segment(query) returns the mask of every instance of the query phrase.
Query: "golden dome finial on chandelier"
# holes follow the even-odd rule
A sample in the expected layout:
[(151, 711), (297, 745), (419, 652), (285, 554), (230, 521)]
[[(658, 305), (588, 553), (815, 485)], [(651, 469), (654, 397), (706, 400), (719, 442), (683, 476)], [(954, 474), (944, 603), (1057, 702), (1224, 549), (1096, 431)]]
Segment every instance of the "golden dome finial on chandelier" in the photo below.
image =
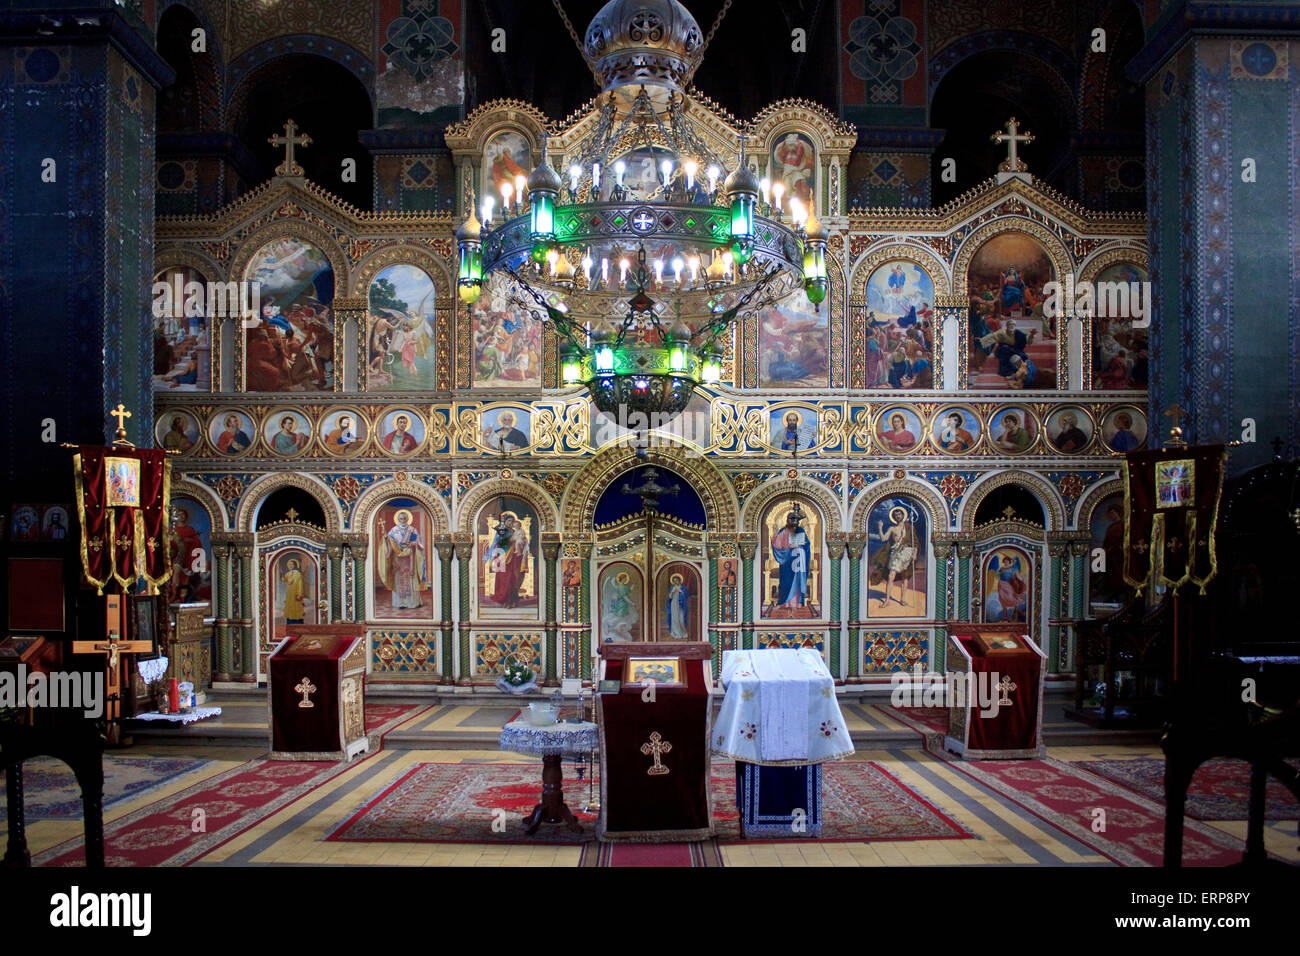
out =
[(703, 57), (704, 34), (692, 14), (677, 0), (611, 0), (593, 18), (585, 33), (584, 49), (604, 93), (631, 84), (681, 91), (688, 85)]

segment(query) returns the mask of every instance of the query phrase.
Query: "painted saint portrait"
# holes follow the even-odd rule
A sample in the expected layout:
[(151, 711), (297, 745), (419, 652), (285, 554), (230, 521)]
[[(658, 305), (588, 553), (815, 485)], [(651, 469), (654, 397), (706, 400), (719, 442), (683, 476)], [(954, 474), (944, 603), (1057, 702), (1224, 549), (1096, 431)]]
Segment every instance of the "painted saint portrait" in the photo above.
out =
[(199, 443), (201, 435), (198, 422), (190, 413), (178, 410), (163, 413), (159, 418), (155, 430), (155, 437), (160, 448), (185, 454), (195, 451)]
[(1028, 556), (1021, 549), (1005, 547), (996, 550), (985, 558), (983, 566), (983, 623), (1017, 622), (1028, 623), (1032, 603), (1032, 567)]
[(1124, 535), (1124, 511), (1122, 494), (1114, 494), (1104, 499), (1094, 508), (1089, 521), (1091, 544), (1089, 563), (1089, 599), (1092, 604), (1121, 604), (1129, 598), (1130, 590), (1123, 579)]
[(508, 453), (520, 451), (529, 447), (531, 443), (529, 435), (531, 424), (531, 413), (528, 409), (514, 408), (495, 408), (482, 413), (480, 419), (481, 430), (480, 441), (483, 447), (495, 451)]
[(59, 542), (67, 539), (69, 532), (70, 524), (68, 510), (61, 506), (51, 506), (44, 510), (41, 520), (41, 540)]
[(411, 409), (402, 408), (387, 412), (380, 418), (377, 436), (380, 447), (386, 453), (395, 457), (405, 457), (412, 454), (423, 445), (426, 433), (426, 427), (423, 419)]
[(304, 550), (293, 548), (278, 552), (269, 562), (268, 584), (271, 594), (271, 608), (273, 643), (283, 640), (290, 628), (300, 625), (320, 623), (317, 587), (319, 578), (317, 561), (314, 556)]
[(331, 264), (319, 248), (304, 240), (287, 237), (268, 242), (249, 262), (243, 279), (260, 284), (260, 315), (245, 321), (244, 388), (248, 391), (314, 391), (334, 388), (334, 321), (332, 311), (335, 277)]
[(696, 569), (682, 562), (673, 562), (660, 569), (656, 577), (657, 610), (658, 618), (656, 638), (662, 641), (691, 641), (700, 639), (699, 626), (701, 589), (699, 575)]
[(210, 601), (212, 597), (211, 519), (206, 509), (194, 499), (184, 496), (174, 496), (171, 500), (171, 519), (169, 532), (168, 553), (171, 574), (164, 589), (168, 603), (180, 603)]
[(1057, 380), (1058, 318), (1043, 315), (1044, 286), (1055, 279), (1053, 266), (1045, 250), (1034, 238), (1019, 232), (1010, 232), (992, 237), (975, 252), (968, 274), (969, 309), (969, 379), (971, 388), (1055, 389)]
[(393, 498), (379, 508), (373, 520), (372, 535), (374, 560), (373, 593), (373, 613), (376, 618), (404, 620), (430, 620), (434, 614), (431, 586), (431, 522), (423, 505), (413, 499)]
[(496, 198), (497, 209), (501, 209), (502, 197), (502, 185), (509, 183), (512, 203), (517, 202), (516, 187), (516, 178), (522, 175), (526, 181), (533, 167), (530, 148), (526, 139), (521, 133), (511, 130), (506, 130), (498, 133), (488, 142), (483, 159), (484, 180), (482, 195), (490, 195)]
[(280, 409), (271, 413), (266, 420), (263, 427), (264, 440), (274, 454), (285, 456), (295, 456), (302, 453), (310, 444), (312, 436), (311, 425), (304, 415), (298, 411), (287, 409)]
[(369, 435), (369, 425), (367, 419), (354, 408), (331, 409), (322, 416), (318, 428), (321, 443), (328, 455), (347, 456), (357, 454), (365, 446)]
[(1123, 407), (1110, 411), (1102, 421), (1102, 439), (1112, 451), (1123, 453), (1139, 449), (1145, 446), (1148, 435), (1148, 426), (1145, 414), (1135, 408)]
[(869, 388), (907, 388), (930, 389), (934, 387), (935, 296), (933, 282), (926, 271), (911, 261), (897, 260), (884, 263), (873, 272), (867, 283), (866, 344), (866, 383)]
[(946, 454), (961, 455), (968, 453), (978, 444), (983, 430), (980, 421), (972, 409), (962, 406), (949, 406), (940, 410), (933, 420), (931, 426), (931, 436), (935, 445)]
[(140, 507), (140, 460), (133, 458), (106, 457), (104, 461), (105, 465), (105, 504), (110, 507)]
[(398, 264), (386, 268), (379, 272), (371, 283), (368, 294), (366, 383), (368, 389), (410, 390), (435, 388), (434, 312), (435, 292), (432, 280), (424, 271), (412, 265)]
[(474, 337), (473, 385), (478, 388), (540, 388), (541, 326), (528, 312), (511, 303), (507, 283), (499, 278), (490, 277), (485, 280), (484, 293), (471, 308), (470, 322)]
[(919, 416), (914, 409), (904, 406), (895, 406), (886, 409), (878, 415), (876, 422), (875, 436), (878, 446), (888, 454), (903, 454), (915, 451), (925, 432), (924, 426)]
[(40, 515), (36, 507), (26, 505), (16, 506), (10, 524), (11, 540), (24, 543), (40, 541), (41, 525)]
[(778, 451), (790, 453), (811, 449), (816, 444), (818, 427), (816, 410), (808, 408), (778, 408), (769, 412), (770, 438), (770, 445)]
[(1082, 409), (1076, 406), (1065, 406), (1052, 412), (1046, 423), (1046, 435), (1048, 442), (1053, 449), (1064, 454), (1079, 454), (1090, 444), (1093, 434), (1093, 423), (1091, 417)]
[(642, 574), (638, 568), (627, 562), (617, 562), (602, 569), (600, 576), (600, 603), (599, 638), (603, 644), (642, 641), (641, 611), (643, 600)]
[[(1094, 317), (1093, 346), (1093, 389), (1101, 390), (1147, 389), (1148, 385), (1149, 365), (1149, 327), (1135, 327), (1132, 317), (1100, 316)], [(1101, 271), (1096, 280), (1099, 291), (1104, 288), (1103, 283), (1122, 283), (1129, 285), (1130, 297), (1135, 288), (1130, 283), (1145, 283), (1149, 278), (1145, 269), (1131, 264), (1114, 264)], [(1094, 309), (1100, 311), (1098, 304), (1094, 302)]]
[(527, 502), (510, 496), (503, 496), (480, 510), (476, 526), (478, 555), (478, 610), (481, 618), (536, 619), (539, 611), (538, 553), (539, 549), (539, 524), (535, 512)]
[(244, 454), (252, 447), (257, 431), (252, 419), (244, 412), (236, 409), (227, 409), (214, 416), (208, 427), (209, 440), (220, 454), (233, 457)]
[(926, 513), (917, 500), (909, 496), (890, 496), (875, 502), (868, 516), (868, 539), (867, 616), (873, 618), (924, 618), (927, 613), (928, 573)]
[(809, 506), (788, 500), (775, 502), (767, 511), (762, 524), (763, 542), (762, 548), (763, 570), (762, 617), (766, 619), (815, 619), (821, 616), (820, 595), (822, 559), (822, 525), (819, 514)]
[(829, 383), (829, 306), (826, 302), (817, 312), (802, 289), (796, 290), (775, 305), (758, 312), (759, 330), (758, 337), (759, 381), (760, 387), (827, 387)]
[(996, 412), (990, 421), (990, 430), (991, 442), (997, 450), (1006, 454), (1022, 454), (1034, 445), (1037, 437), (1037, 423), (1028, 410), (1022, 407), (1003, 408)]
[(160, 298), (155, 290), (153, 340), (153, 388), (160, 392), (207, 392), (211, 386), (211, 357), (210, 320), (207, 314), (206, 277), (191, 267), (183, 266), (165, 270), (155, 275), (154, 284), (165, 283), (170, 291)]
[(783, 182), (785, 199), (796, 197), (811, 211), (811, 203), (816, 190), (816, 151), (812, 140), (802, 132), (789, 131), (779, 137), (772, 145), (768, 175), (772, 183)]

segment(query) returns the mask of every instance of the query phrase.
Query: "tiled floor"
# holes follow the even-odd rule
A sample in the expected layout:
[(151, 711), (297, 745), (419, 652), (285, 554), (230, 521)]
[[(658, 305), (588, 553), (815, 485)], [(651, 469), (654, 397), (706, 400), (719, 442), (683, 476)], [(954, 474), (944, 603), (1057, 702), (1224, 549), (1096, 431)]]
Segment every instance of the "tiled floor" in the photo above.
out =
[[(874, 761), (973, 835), (975, 839), (853, 843), (800, 843), (724, 844), (720, 850), (726, 866), (773, 866), (1112, 865), (1105, 857), (922, 749), (862, 750), (851, 759)], [(346, 864), (576, 867), (582, 852), (579, 846), (416, 844), (326, 842), (323, 836), (418, 763), (519, 762), (530, 759), (488, 747), (461, 746), (450, 749), (386, 749), (346, 770), (198, 860), (194, 865)], [(107, 823), (262, 754), (258, 749), (183, 744), (136, 747), (133, 755), (197, 755), (214, 762), (145, 796), (115, 804), (106, 815)], [(517, 709), (499, 706), (447, 705), (421, 708), (388, 735), (433, 731), (451, 735), (479, 735), (500, 727)], [(1145, 746), (1049, 747), (1049, 755), (1063, 760), (1118, 759), (1159, 756), (1158, 748)], [(27, 829), (33, 855), (80, 834), (80, 821), (35, 821)], [(1268, 849), (1286, 860), (1300, 863), (1294, 822), (1278, 821), (1267, 828)], [(879, 707), (845, 707), (850, 725), (891, 731), (903, 728)], [(1245, 822), (1211, 824), (1238, 838), (1244, 836)], [(254, 713), (238, 709), (227, 717), (255, 723)]]

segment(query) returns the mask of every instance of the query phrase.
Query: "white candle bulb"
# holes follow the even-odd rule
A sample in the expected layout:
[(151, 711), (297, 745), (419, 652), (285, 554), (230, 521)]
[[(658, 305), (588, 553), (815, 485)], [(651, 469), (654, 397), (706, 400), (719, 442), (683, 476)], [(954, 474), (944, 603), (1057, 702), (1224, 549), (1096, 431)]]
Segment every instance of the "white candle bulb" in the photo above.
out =
[(805, 215), (801, 201), (796, 197), (791, 196), (789, 204), (792, 223), (797, 227), (803, 222)]
[(558, 251), (552, 248), (548, 253), (546, 257), (550, 267), (551, 276), (554, 276), (556, 272), (556, 268), (558, 260)]
[(666, 159), (661, 162), (661, 170), (663, 177), (665, 188), (669, 183), (673, 165), (671, 160)]
[(719, 168), (715, 165), (710, 165), (707, 171), (709, 182), (709, 188), (710, 194), (716, 190), (716, 184), (720, 174)]
[(493, 213), (495, 202), (495, 197), (489, 195), (484, 198), (482, 205), (482, 219), (484, 225), (490, 225), (493, 217)]
[(508, 181), (502, 183), (500, 187), (503, 203), (503, 212), (509, 209), (511, 204), (511, 200), (514, 190), (513, 185)]
[(601, 270), (602, 284), (607, 284), (609, 276), (609, 260), (606, 258), (602, 258), (601, 263)]
[(591, 272), (593, 261), (589, 255), (585, 255), (582, 261), (582, 264), (587, 281), (590, 283), (591, 277)]
[(771, 184), (769, 179), (763, 178), (759, 184), (764, 203), (769, 205), (770, 201), (770, 194)]
[(781, 182), (772, 183), (772, 192), (774, 199), (774, 205), (779, 210), (782, 206), (782, 199), (785, 189), (785, 185)]
[(592, 179), (593, 189), (598, 189), (600, 185), (600, 179), (601, 169), (599, 163), (593, 163), (592, 168)]
[(625, 284), (629, 268), (629, 262), (626, 258), (620, 259), (620, 282)]
[(623, 187), (623, 177), (626, 170), (626, 163), (622, 160), (617, 160), (614, 166), (618, 187)]
[(680, 286), (681, 280), (681, 273), (684, 266), (683, 260), (679, 257), (675, 257), (672, 262), (672, 266), (675, 276), (675, 280)]
[(656, 283), (661, 284), (662, 280), (664, 264), (662, 260), (656, 259), (653, 264), (656, 276)]
[(689, 160), (685, 163), (683, 168), (686, 174), (687, 180), (687, 189), (694, 189), (694, 180), (698, 167), (697, 163), (693, 160)]
[(570, 178), (570, 186), (571, 190), (576, 192), (582, 169), (577, 165), (575, 164), (570, 166), (569, 172)]
[(700, 264), (700, 260), (698, 256), (691, 256), (688, 262), (691, 272), (691, 277), (693, 282), (698, 279), (698, 272)]
[(522, 174), (517, 174), (514, 178), (515, 194), (520, 202), (522, 203), (526, 187), (526, 177)]
[(730, 275), (733, 271), (734, 258), (732, 253), (728, 251), (723, 254), (723, 258), (726, 274)]

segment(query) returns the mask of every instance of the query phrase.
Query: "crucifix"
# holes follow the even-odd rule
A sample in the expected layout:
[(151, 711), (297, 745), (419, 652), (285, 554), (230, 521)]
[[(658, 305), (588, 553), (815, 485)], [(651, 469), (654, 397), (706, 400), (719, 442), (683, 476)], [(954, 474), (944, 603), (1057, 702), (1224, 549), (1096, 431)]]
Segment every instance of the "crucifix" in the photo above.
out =
[(657, 482), (658, 470), (652, 467), (646, 467), (642, 473), (642, 483), (634, 488), (624, 482), (623, 493), (638, 495), (642, 502), (642, 511), (646, 520), (646, 567), (643, 586), (644, 596), (644, 613), (647, 623), (647, 637), (652, 640), (658, 639), (658, 635), (649, 635), (649, 621), (658, 619), (657, 615), (651, 617), (651, 612), (654, 607), (654, 562), (653, 558), (655, 518), (659, 499), (666, 496), (675, 496), (681, 488), (676, 482), (670, 486), (661, 485)]
[(671, 769), (661, 763), (661, 755), (670, 752), (673, 746), (670, 742), (662, 740), (661, 734), (657, 731), (650, 734), (649, 741), (640, 747), (641, 753), (653, 756), (653, 764), (647, 771), (648, 775), (656, 776), (669, 774)]
[(104, 639), (74, 640), (72, 650), (74, 654), (105, 654), (105, 716), (107, 720), (107, 734), (110, 744), (120, 743), (120, 728), (118, 724), (122, 694), (121, 667), (121, 654), (148, 653), (153, 650), (152, 640), (123, 640), (122, 595), (112, 594), (106, 596), (107, 612)]
[(1006, 124), (1005, 131), (995, 132), (990, 138), (992, 142), (1000, 144), (1006, 143), (1008, 148), (1007, 158), (999, 166), (999, 172), (1027, 172), (1027, 166), (1018, 156), (1018, 144), (1027, 144), (1035, 140), (1034, 134), (1028, 132), (1020, 133), (1018, 121), (1012, 116)]
[(284, 125), (285, 134), (282, 136), (278, 134), (273, 135), (267, 140), (272, 146), (285, 146), (285, 161), (277, 167), (275, 171), (278, 176), (304, 176), (304, 170), (295, 160), (295, 146), (307, 147), (312, 143), (311, 138), (305, 133), (300, 137), (295, 136), (297, 129), (296, 123), (291, 118)]

